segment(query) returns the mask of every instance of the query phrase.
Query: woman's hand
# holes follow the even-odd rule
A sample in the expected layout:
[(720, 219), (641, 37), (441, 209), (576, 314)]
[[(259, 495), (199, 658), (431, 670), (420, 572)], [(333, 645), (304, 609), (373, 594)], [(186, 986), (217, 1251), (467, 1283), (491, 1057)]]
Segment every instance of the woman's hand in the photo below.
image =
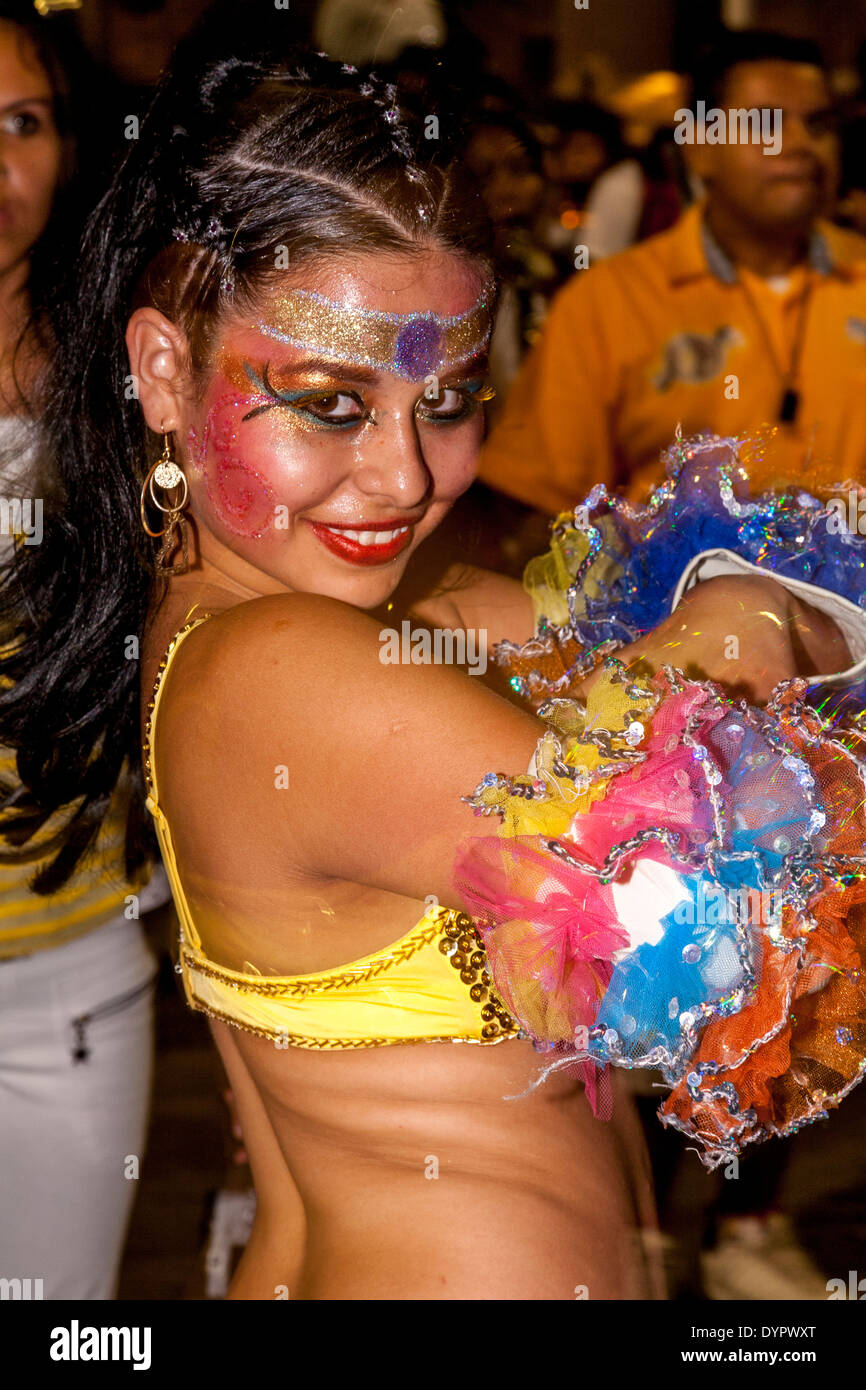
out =
[[(766, 702), (778, 682), (799, 675), (807, 676), (841, 670), (851, 663), (850, 653), (834, 622), (792, 595), (785, 587), (769, 577), (726, 575), (709, 579), (688, 591), (675, 611), (647, 635), (616, 653), (618, 658), (637, 671), (654, 672), (667, 663), (681, 669), (690, 678), (711, 680), (721, 685), (728, 695), (759, 705)], [(581, 682), (572, 693), (584, 696), (598, 677), (598, 670)]]

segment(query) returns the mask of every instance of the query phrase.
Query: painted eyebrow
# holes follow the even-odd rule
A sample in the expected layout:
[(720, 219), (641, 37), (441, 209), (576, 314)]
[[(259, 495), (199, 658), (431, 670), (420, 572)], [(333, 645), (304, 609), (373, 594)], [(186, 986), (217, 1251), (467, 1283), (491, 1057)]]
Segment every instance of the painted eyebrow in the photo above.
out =
[(465, 377), (471, 375), (483, 374), (488, 370), (489, 362), (487, 354), (477, 354), (470, 358), (452, 365), (441, 374), (443, 380), (455, 377)]
[(346, 381), (362, 384), (372, 384), (380, 382), (381, 374), (372, 369), (367, 369), (356, 364), (345, 364), (333, 359), (305, 358), (301, 360), (283, 365), (273, 359), (269, 365), (270, 375), (282, 378), (290, 376), (316, 372)]
[[(384, 376), (392, 375), (365, 368), (357, 364), (342, 364), (337, 361), (319, 358), (305, 358), (299, 361), (284, 365), (272, 360), (267, 363), (269, 376), (281, 380), (297, 375), (317, 372), (343, 382), (365, 385), (375, 385), (380, 383)], [(440, 379), (446, 381), (455, 377), (461, 377), (486, 372), (488, 364), (487, 355), (477, 354), (463, 363), (454, 364), (441, 373)]]

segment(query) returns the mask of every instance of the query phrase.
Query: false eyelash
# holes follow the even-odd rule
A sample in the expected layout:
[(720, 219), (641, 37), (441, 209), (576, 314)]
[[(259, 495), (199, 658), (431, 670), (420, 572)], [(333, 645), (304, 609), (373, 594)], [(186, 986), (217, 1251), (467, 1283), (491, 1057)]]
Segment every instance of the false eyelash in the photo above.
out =
[(496, 387), (485, 381), (484, 377), (474, 377), (469, 381), (464, 381), (462, 386), (452, 386), (449, 391), (467, 391), (474, 400), (492, 400), (496, 393)]
[(269, 380), (269, 362), (264, 365), (260, 376), (248, 362), (244, 361), (243, 367), (249, 379), (260, 393), (270, 396), (272, 400), (267, 403), (254, 408), (242, 417), (243, 422), (249, 420), (279, 404), (298, 406), (321, 398), (323, 393), (306, 391), (289, 392), (277, 390)]
[(473, 402), (485, 402), (496, 396), (496, 390), (489, 382), (485, 383), (484, 377), (478, 377), (465, 382), (461, 385), (444, 388), (455, 390), (470, 395)]
[(459, 413), (448, 416), (437, 416), (433, 413), (424, 417), (432, 424), (453, 424), (465, 418), (471, 407), (491, 399), (496, 395), (495, 388), (481, 378), (463, 383), (462, 385), (446, 386), (441, 389), (454, 391), (463, 398), (463, 407)]
[(329, 420), (320, 418), (304, 407), (336, 394), (350, 394), (359, 406), (363, 404), (353, 393), (319, 390), (280, 391), (271, 384), (269, 377), (269, 363), (264, 366), (261, 376), (244, 360), (243, 366), (250, 380), (258, 390), (271, 396), (271, 401), (253, 408), (241, 418), (244, 422), (280, 405), (285, 405), (303, 414), (322, 428), (335, 429), (344, 429), (369, 421), (375, 423), (372, 412), (367, 411), (362, 415), (343, 420)]

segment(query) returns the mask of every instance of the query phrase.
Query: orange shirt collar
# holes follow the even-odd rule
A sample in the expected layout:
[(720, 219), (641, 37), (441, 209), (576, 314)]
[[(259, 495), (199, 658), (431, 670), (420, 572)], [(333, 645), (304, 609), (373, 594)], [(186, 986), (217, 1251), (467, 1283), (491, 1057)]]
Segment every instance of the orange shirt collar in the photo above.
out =
[[(699, 202), (687, 210), (666, 238), (665, 269), (670, 285), (676, 286), (701, 278), (713, 278), (723, 284), (736, 284), (736, 268), (711, 236), (703, 221), (704, 204)], [(809, 263), (821, 275), (837, 275), (847, 279), (866, 274), (866, 249), (861, 257), (851, 253), (851, 239), (829, 222), (818, 219), (810, 239)]]

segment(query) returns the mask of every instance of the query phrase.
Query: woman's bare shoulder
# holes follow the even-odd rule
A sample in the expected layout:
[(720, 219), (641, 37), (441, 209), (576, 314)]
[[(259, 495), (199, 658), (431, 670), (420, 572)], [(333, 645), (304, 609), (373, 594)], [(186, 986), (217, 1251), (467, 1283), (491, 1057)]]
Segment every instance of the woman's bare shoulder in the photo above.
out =
[(186, 637), (172, 660), (171, 680), (166, 683), (160, 706), (160, 724), (170, 724), (179, 710), (188, 718), (195, 711), (197, 734), (202, 734), (213, 721), (242, 716), (250, 730), (255, 723), (257, 711), (271, 711), (275, 697), (286, 713), (296, 704), (308, 704), (315, 691), (333, 689), (375, 653), (380, 625), (363, 611), (329, 597), (300, 593), (260, 597), (233, 606), (210, 617)]
[[(172, 833), (187, 863), (211, 862), (215, 844), (229, 857), (233, 852), (225, 837), (238, 836), (254, 858), (281, 840), (280, 823), (302, 804), (294, 793), (303, 786), (305, 766), (320, 764), (329, 741), (342, 726), (359, 688), (363, 690), (363, 668), (376, 658), (378, 625), (364, 613), (330, 598), (305, 594), (288, 594), (248, 600), (214, 614), (185, 636), (172, 658), (161, 688), (156, 720), (151, 723), (150, 749), (159, 802), (172, 825)], [(303, 803), (307, 817), (318, 803), (314, 794), (305, 793)], [(288, 798), (274, 794), (291, 779), (292, 793)], [(312, 773), (319, 783), (328, 782), (327, 775)]]
[(204, 623), (183, 642), (172, 668), (154, 750), (161, 801), (170, 817), (180, 820), (185, 843), (221, 842), (230, 824), (244, 839), (318, 877), (341, 877), (412, 897), (449, 894), (454, 848), (474, 818), (462, 800), (494, 764), (525, 768), (538, 735), (535, 721), (452, 665), (393, 658), (388, 643), (389, 630), (365, 612), (322, 596), (287, 595), (249, 600)]

